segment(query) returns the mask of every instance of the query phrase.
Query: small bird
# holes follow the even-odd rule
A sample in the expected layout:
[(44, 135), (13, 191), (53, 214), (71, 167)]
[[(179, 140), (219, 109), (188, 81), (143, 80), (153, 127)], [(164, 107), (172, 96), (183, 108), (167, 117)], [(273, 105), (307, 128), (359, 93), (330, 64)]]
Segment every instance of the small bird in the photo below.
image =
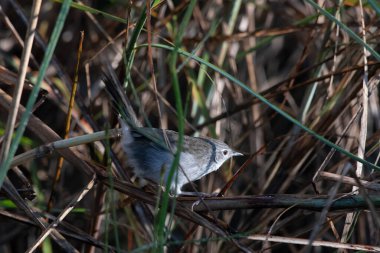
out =
[[(110, 95), (116, 108), (117, 112), (121, 115), (120, 122), (122, 129), (122, 147), (127, 156), (128, 163), (133, 169), (137, 177), (148, 179), (160, 185), (165, 186), (167, 182), (168, 177), (177, 149), (177, 143), (179, 136), (177, 132), (170, 130), (142, 127), (142, 126), (132, 108), (116, 77), (111, 75), (105, 75), (104, 81), (106, 85), (106, 90)], [(234, 156), (241, 156), (242, 154), (235, 151), (222, 141), (206, 137), (193, 137), (184, 135), (182, 150), (180, 154), (179, 165), (175, 170), (174, 176), (169, 191), (175, 195), (191, 195), (191, 193), (183, 192), (180, 189), (187, 183), (197, 180), (210, 173), (218, 169), (225, 161)]]

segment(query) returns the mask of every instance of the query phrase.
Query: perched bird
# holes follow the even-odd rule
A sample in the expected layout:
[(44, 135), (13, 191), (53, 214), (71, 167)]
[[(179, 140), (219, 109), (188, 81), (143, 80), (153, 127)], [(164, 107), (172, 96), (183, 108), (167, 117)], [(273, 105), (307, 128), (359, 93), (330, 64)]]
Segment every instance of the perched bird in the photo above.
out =
[[(160, 185), (165, 186), (169, 175), (177, 149), (177, 143), (179, 136), (177, 132), (170, 130), (142, 127), (136, 116), (130, 103), (116, 77), (109, 75), (105, 75), (104, 80), (107, 92), (110, 94), (115, 108), (120, 115), (120, 122), (122, 129), (122, 145), (123, 149), (126, 154), (128, 163), (133, 169), (137, 177), (148, 179)], [(183, 138), (183, 146), (180, 154), (179, 165), (175, 170), (173, 179), (170, 185), (170, 192), (177, 195), (187, 193), (180, 190), (188, 182), (197, 180), (210, 173), (218, 169), (225, 161), (234, 156), (240, 156), (242, 154), (231, 149), (228, 145), (221, 141), (216, 139), (205, 137), (193, 137), (184, 135)]]

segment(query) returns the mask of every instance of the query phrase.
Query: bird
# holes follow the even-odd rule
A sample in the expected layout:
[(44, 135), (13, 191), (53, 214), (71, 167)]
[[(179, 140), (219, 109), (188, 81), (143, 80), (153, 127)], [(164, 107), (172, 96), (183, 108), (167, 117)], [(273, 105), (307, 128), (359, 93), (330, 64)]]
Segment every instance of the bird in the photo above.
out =
[[(177, 145), (179, 138), (178, 132), (172, 130), (144, 127), (138, 119), (124, 91), (115, 74), (104, 74), (103, 80), (106, 86), (106, 90), (109, 95), (118, 114), (122, 132), (121, 142), (123, 150), (127, 157), (127, 162), (129, 166), (133, 168), (134, 173), (137, 177), (150, 180), (159, 185), (166, 186), (177, 149)], [(182, 187), (187, 183), (198, 180), (210, 173), (219, 169), (223, 163), (232, 157), (244, 155), (234, 150), (222, 141), (207, 137), (195, 137), (184, 135), (182, 148), (180, 154), (179, 163), (174, 172), (169, 191), (174, 195), (193, 195), (198, 193), (183, 192)]]

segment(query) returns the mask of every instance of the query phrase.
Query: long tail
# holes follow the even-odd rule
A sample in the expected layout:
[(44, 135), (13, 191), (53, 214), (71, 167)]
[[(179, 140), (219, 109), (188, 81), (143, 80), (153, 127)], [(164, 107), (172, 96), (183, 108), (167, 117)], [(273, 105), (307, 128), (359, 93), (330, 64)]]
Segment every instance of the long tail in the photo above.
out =
[(106, 71), (108, 72), (103, 74), (103, 80), (105, 84), (106, 90), (110, 97), (113, 105), (116, 110), (120, 115), (123, 121), (125, 122), (133, 128), (142, 127), (141, 123), (138, 119), (131, 105), (131, 104), (114, 72), (112, 71)]

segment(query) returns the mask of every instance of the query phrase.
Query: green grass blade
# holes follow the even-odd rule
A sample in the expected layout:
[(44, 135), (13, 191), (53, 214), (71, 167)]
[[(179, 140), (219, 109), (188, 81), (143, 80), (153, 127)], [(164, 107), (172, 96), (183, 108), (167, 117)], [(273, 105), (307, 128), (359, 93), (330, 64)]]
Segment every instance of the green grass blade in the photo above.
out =
[(311, 0), (305, 0), (316, 9), (320, 11), (322, 14), (333, 22), (334, 22), (343, 30), (353, 39), (358, 43), (367, 49), (371, 54), (373, 56), (379, 61), (380, 61), (380, 54), (371, 47), (366, 43), (353, 31), (344, 24), (341, 22), (333, 15), (318, 5), (318, 4)]
[(368, 0), (368, 2), (376, 12), (379, 17), (380, 15), (380, 5), (378, 1), (378, 0), (377, 1), (373, 0)]
[(125, 74), (124, 87), (125, 89), (130, 83), (130, 72), (132, 68), (134, 60), (135, 52), (134, 47), (135, 49), (136, 42), (143, 28), (146, 21), (146, 8), (145, 6), (137, 22), (133, 31), (127, 47), (124, 53)]
[[(70, 6), (73, 8), (83, 11), (91, 13), (91, 14), (104, 16), (104, 17), (117, 22), (121, 23), (128, 24), (128, 21), (122, 18), (115, 16), (103, 11), (90, 7), (86, 5), (74, 2), (72, 2)], [(54, 2), (61, 3), (64, 1), (62, 0), (54, 0)]]
[(175, 47), (173, 48), (169, 63), (169, 67), (175, 99), (178, 121), (178, 131), (177, 150), (174, 156), (173, 164), (172, 164), (167, 178), (166, 187), (167, 190), (164, 193), (161, 199), (161, 205), (160, 210), (157, 217), (158, 218), (157, 223), (156, 229), (157, 241), (157, 246), (156, 251), (163, 252), (163, 247), (166, 241), (165, 236), (165, 219), (168, 207), (169, 201), (169, 191), (171, 187), (173, 180), (177, 180), (174, 177), (175, 172), (179, 165), (180, 157), (183, 148), (184, 130), (184, 112), (182, 107), (182, 103), (181, 94), (178, 75), (177, 72), (177, 61), (179, 48), (181, 44), (182, 39), (185, 33), (185, 28), (187, 27), (194, 8), (197, 1), (196, 0), (192, 0), (187, 7), (186, 12), (183, 18), (175, 38)]

